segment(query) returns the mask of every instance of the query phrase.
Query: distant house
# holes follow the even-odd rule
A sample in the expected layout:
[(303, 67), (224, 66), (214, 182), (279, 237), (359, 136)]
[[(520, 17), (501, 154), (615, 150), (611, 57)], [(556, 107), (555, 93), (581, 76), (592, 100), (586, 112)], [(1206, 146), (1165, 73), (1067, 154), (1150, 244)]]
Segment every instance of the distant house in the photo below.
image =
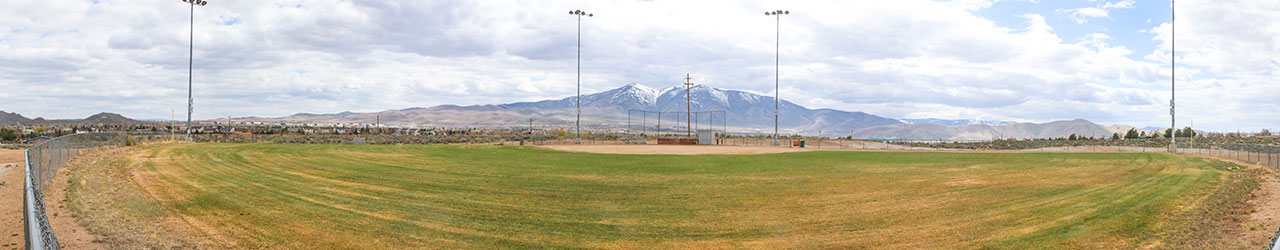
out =
[(32, 138), (25, 141), (24, 142), (24, 143), (29, 144), (37, 144), (42, 143), (46, 141), (52, 140), (52, 138), (45, 136), (37, 136), (39, 137)]

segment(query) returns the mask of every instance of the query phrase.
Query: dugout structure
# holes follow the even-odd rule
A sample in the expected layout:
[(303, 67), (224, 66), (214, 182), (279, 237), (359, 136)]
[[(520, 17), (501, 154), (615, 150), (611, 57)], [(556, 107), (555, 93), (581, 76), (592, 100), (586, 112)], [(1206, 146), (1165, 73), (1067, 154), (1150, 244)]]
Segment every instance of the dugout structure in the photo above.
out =
[(624, 141), (630, 144), (658, 144), (662, 142), (677, 144), (705, 144), (697, 141), (699, 133), (711, 133), (717, 135), (725, 134), (727, 130), (727, 111), (697, 111), (693, 112), (673, 111), (628, 110), (627, 135)]

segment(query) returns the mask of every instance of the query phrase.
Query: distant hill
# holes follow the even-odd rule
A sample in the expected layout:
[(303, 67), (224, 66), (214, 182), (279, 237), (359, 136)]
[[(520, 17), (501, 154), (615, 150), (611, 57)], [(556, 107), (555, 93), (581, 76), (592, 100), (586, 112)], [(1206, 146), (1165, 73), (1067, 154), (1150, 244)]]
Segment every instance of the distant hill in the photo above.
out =
[(32, 120), (17, 113), (12, 113), (0, 111), (0, 125), (11, 125), (17, 123), (28, 123)]
[(1004, 121), (983, 120), (969, 119), (957, 119), (953, 120), (932, 118), (924, 118), (922, 119), (901, 119), (899, 120), (906, 124), (933, 124), (945, 126), (979, 125), (992, 125), (994, 126), (1016, 124), (1016, 122)]
[[(455, 105), (443, 105), (426, 108), (411, 108), (368, 113), (345, 112), (333, 114), (315, 114), (301, 113), (285, 117), (273, 118), (252, 117), (235, 119), (241, 121), (310, 123), (332, 124), (337, 123), (360, 123), (369, 124), (379, 120), (382, 124), (423, 127), (439, 126), (450, 127), (523, 127), (531, 117), (537, 126), (570, 126), (574, 124), (576, 107), (573, 96), (560, 99), (492, 105), (459, 106)], [(638, 84), (629, 84), (619, 88), (582, 96), (582, 121), (585, 128), (625, 129), (628, 119), (628, 110), (643, 110), (669, 112), (682, 112), (686, 110), (686, 92), (684, 88), (676, 87), (657, 89)], [(726, 125), (731, 132), (772, 133), (774, 124), (774, 101), (772, 97), (736, 90), (725, 90), (697, 84), (690, 91), (692, 111), (723, 111), (727, 114)], [(847, 132), (863, 128), (902, 123), (897, 120), (864, 113), (827, 109), (809, 109), (782, 99), (780, 105), (780, 126), (784, 134), (794, 132), (812, 134), (819, 130), (832, 132), (841, 131)], [(677, 117), (672, 113), (665, 113), (663, 120), (667, 129), (677, 126), (676, 120), (683, 121), (684, 117)], [(639, 112), (629, 119), (638, 120), (642, 119)], [(704, 125), (710, 118), (698, 117)], [(720, 126), (720, 118), (716, 118), (716, 126)]]
[(51, 125), (96, 125), (100, 124), (107, 125), (113, 125), (126, 124), (130, 125), (141, 124), (147, 124), (148, 122), (131, 119), (119, 114), (103, 112), (88, 117), (84, 119), (61, 119), (47, 120), (43, 118), (36, 118), (23, 123), (26, 124)]
[(1017, 138), (1022, 139), (1067, 137), (1071, 134), (1087, 137), (1110, 137), (1113, 133), (1100, 125), (1081, 119), (1066, 121), (1058, 121), (1040, 124), (1030, 123), (1022, 123), (994, 126), (981, 124), (957, 126), (945, 126), (934, 124), (921, 123), (881, 126), (862, 129), (853, 132), (853, 137), (862, 139), (871, 138), (895, 138), (907, 140), (988, 140), (1000, 138)]

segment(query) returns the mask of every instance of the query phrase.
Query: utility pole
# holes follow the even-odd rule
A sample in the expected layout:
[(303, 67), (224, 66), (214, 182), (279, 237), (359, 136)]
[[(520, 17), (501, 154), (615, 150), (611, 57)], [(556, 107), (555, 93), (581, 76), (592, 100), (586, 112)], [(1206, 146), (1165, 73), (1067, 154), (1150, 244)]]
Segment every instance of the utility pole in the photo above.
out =
[(775, 118), (775, 129), (773, 146), (778, 146), (779, 144), (778, 136), (779, 118), (779, 109), (780, 101), (779, 93), (780, 71), (779, 67), (780, 63), (780, 15), (789, 15), (789, 11), (783, 10), (777, 10), (764, 13), (768, 16), (775, 16), (777, 23), (776, 29), (775, 58), (775, 108), (774, 112)]
[(686, 82), (684, 84), (686, 87), (686, 104), (687, 110), (686, 115), (687, 129), (686, 127), (687, 135), (691, 135), (691, 127), (692, 129), (691, 122), (691, 88), (693, 85), (690, 74), (687, 73), (685, 78)]
[(581, 119), (581, 44), (581, 17), (584, 16), (592, 17), (592, 14), (579, 10), (570, 11), (570, 15), (575, 15), (577, 19), (577, 92), (576, 104), (577, 108), (575, 127), (576, 144), (581, 144), (580, 117)]

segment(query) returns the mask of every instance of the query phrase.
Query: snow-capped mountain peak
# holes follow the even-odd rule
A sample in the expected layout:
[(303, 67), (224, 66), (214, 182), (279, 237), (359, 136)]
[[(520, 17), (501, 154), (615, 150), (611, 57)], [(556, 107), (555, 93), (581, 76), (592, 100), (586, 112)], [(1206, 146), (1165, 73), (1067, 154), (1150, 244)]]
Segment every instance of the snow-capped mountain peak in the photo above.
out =
[(655, 104), (660, 94), (659, 90), (643, 85), (636, 83), (631, 83), (619, 89), (620, 91), (614, 94), (613, 98), (617, 99), (620, 98), (630, 98), (638, 101), (643, 104), (650, 105)]
[[(285, 120), (337, 121), (379, 119), (387, 122), (437, 126), (504, 126), (512, 124), (523, 124), (531, 117), (544, 124), (557, 126), (576, 123), (577, 114), (582, 114), (582, 125), (601, 128), (625, 128), (628, 121), (649, 119), (653, 122), (675, 122), (684, 119), (696, 119), (695, 123), (714, 123), (734, 131), (763, 133), (775, 127), (774, 102), (773, 97), (759, 95), (744, 91), (720, 89), (703, 85), (695, 85), (686, 91), (684, 86), (671, 86), (658, 89), (639, 84), (633, 83), (605, 91), (582, 95), (580, 107), (577, 96), (541, 101), (469, 106), (442, 105), (429, 108), (399, 110), (377, 117), (373, 113), (314, 115), (277, 118)], [(828, 109), (809, 109), (783, 100), (779, 106), (778, 126), (792, 133), (810, 131), (851, 131), (855, 129), (902, 123), (895, 120), (860, 112), (851, 112)], [(698, 112), (717, 112), (710, 115), (703, 113), (692, 116), (677, 117), (687, 110)], [(638, 115), (635, 111), (647, 111)]]

